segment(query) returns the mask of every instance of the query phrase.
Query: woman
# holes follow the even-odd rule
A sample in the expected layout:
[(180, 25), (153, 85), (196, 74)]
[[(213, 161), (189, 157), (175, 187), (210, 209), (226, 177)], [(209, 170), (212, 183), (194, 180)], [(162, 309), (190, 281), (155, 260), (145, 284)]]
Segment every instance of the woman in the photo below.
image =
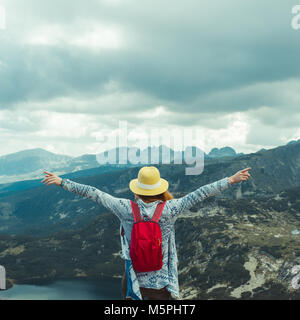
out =
[(163, 267), (159, 270), (150, 272), (137, 272), (133, 269), (129, 253), (129, 249), (131, 238), (131, 231), (134, 221), (130, 199), (118, 198), (89, 185), (80, 184), (65, 178), (63, 179), (45, 170), (46, 177), (41, 181), (46, 185), (54, 184), (61, 187), (66, 190), (90, 199), (105, 207), (116, 215), (119, 219), (121, 223), (120, 232), (121, 230), (122, 257), (125, 261), (125, 274), (122, 281), (122, 291), (123, 299), (158, 299), (168, 300), (171, 299), (180, 299), (179, 292), (177, 265), (177, 256), (175, 242), (175, 231), (174, 224), (179, 214), (205, 199), (228, 188), (233, 184), (246, 180), (250, 177), (249, 171), (250, 167), (239, 171), (230, 177), (226, 177), (210, 184), (204, 185), (182, 197), (175, 199), (168, 191), (169, 186), (168, 181), (160, 177), (160, 172), (155, 166), (145, 166), (139, 170), (137, 179), (132, 179), (129, 184), (129, 188), (133, 192), (142, 216), (152, 218), (154, 212), (158, 203), (165, 202), (165, 205), (160, 217), (159, 222), (162, 234)]

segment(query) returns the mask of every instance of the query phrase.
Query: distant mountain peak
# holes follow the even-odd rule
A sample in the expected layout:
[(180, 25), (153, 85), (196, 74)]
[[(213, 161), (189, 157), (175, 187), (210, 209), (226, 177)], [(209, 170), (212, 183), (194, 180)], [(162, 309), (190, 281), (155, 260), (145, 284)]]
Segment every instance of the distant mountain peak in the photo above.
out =
[(212, 148), (208, 155), (208, 156), (213, 157), (217, 157), (232, 156), (236, 156), (237, 154), (235, 150), (231, 147), (227, 146), (226, 147), (218, 148)]
[(285, 144), (288, 145), (296, 143), (300, 143), (300, 139), (296, 140), (292, 140)]
[(0, 156), (0, 160), (2, 158), (14, 158), (20, 156), (26, 156), (30, 154), (32, 157), (32, 155), (37, 156), (37, 155), (56, 154), (54, 153), (41, 148), (33, 148), (31, 149), (26, 149), (12, 153), (7, 154), (2, 156)]

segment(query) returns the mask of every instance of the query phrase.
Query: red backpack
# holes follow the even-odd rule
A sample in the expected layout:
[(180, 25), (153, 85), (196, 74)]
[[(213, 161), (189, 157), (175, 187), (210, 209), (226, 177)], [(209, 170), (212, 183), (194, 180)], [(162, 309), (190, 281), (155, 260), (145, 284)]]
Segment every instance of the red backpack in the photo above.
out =
[(142, 219), (139, 208), (137, 203), (131, 201), (131, 205), (135, 222), (132, 229), (131, 234), (130, 255), (132, 262), (133, 268), (138, 272), (145, 272), (156, 271), (161, 269), (163, 264), (162, 259), (163, 259), (162, 250), (162, 236), (161, 229), (158, 223), (163, 209), (165, 204), (165, 202), (158, 204), (151, 220), (145, 220), (145, 218)]

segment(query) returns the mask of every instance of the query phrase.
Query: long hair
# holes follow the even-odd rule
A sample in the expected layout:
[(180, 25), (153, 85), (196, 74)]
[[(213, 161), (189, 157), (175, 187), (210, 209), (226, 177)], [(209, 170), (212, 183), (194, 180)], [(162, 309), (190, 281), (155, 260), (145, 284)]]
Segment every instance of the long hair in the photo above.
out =
[(157, 195), (149, 196), (142, 195), (136, 194), (136, 196), (142, 200), (147, 203), (152, 202), (159, 200), (166, 201), (173, 199), (174, 199), (173, 195), (168, 191), (166, 191), (162, 193)]

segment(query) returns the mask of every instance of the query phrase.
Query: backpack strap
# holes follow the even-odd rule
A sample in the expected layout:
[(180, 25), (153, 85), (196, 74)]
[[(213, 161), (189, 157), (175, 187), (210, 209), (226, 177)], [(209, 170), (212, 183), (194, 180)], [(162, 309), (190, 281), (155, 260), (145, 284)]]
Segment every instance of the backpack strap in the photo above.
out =
[(160, 218), (164, 207), (166, 202), (164, 201), (165, 202), (160, 203), (162, 202), (158, 203), (158, 204), (152, 217), (152, 221), (157, 222), (158, 222)]
[(137, 222), (142, 221), (142, 220), (139, 208), (137, 203), (136, 203), (131, 200), (130, 199), (133, 214), (134, 218), (134, 221)]

